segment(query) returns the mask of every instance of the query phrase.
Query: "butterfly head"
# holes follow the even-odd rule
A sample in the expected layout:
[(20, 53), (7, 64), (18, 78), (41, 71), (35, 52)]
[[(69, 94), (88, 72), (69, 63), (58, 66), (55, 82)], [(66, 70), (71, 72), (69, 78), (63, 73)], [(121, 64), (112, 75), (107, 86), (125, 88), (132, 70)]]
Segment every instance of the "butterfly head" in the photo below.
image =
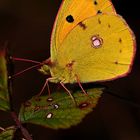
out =
[(44, 65), (38, 70), (45, 75), (50, 75), (50, 69), (48, 65)]

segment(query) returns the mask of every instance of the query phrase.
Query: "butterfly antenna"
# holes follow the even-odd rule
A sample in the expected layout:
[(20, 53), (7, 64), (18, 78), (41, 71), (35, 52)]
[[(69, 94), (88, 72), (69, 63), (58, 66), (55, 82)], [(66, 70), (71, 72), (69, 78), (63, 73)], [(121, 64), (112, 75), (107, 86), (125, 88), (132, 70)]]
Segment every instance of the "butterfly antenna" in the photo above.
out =
[(31, 70), (37, 67), (42, 65), (42, 63), (35, 65), (27, 68), (13, 75), (11, 75), (13, 76), (9, 78), (12, 78), (16, 77), (22, 74), (27, 71)]
[(23, 70), (13, 75), (11, 75), (13, 76), (8, 78), (13, 78), (20, 75), (21, 74), (25, 72), (35, 68), (44, 64), (48, 64), (51, 63), (50, 58), (49, 58), (46, 60), (42, 62), (32, 60), (28, 59), (20, 58), (10, 56), (12, 57), (10, 59), (14, 61), (20, 61), (25, 62), (34, 63), (37, 65), (34, 65)]
[(15, 61), (17, 61), (28, 62), (37, 64), (41, 64), (41, 62), (36, 61), (28, 59), (20, 58), (14, 57), (10, 58)]
[(37, 65), (34, 65), (23, 70), (13, 75), (11, 75), (13, 76), (8, 78), (13, 78), (18, 76), (22, 74), (27, 71), (31, 70), (39, 66), (43, 65), (43, 63), (36, 61), (28, 59), (20, 58), (10, 56), (12, 57), (10, 59), (14, 61), (19, 61), (33, 63)]

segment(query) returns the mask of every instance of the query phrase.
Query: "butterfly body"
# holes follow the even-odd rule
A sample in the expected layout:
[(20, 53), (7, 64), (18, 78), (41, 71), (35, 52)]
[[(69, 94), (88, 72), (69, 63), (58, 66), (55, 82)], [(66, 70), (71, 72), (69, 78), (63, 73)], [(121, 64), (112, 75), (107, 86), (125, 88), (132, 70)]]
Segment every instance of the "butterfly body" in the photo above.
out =
[(83, 83), (110, 80), (125, 76), (130, 71), (135, 52), (135, 38), (133, 33), (127, 24), (121, 16), (117, 15), (113, 7), (112, 3), (108, 0), (63, 0), (62, 5), (58, 13), (52, 34), (51, 41), (51, 52), (50, 63), (45, 62), (47, 63), (41, 68), (41, 72), (48, 73), (49, 70), (52, 77), (53, 78), (49, 81), (54, 82), (73, 83), (77, 82), (77, 76), (81, 83)]

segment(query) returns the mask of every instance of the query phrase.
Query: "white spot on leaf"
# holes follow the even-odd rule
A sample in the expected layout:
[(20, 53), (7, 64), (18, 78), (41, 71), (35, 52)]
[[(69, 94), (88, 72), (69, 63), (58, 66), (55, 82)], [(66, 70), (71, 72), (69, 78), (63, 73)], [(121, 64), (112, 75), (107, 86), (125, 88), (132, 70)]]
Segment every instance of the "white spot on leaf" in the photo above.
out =
[(53, 114), (52, 113), (48, 113), (46, 117), (48, 118), (46, 119), (48, 119), (52, 118)]
[(48, 102), (52, 102), (54, 100), (52, 98), (48, 98), (47, 100)]
[(56, 103), (54, 106), (55, 109), (58, 109), (59, 107)]

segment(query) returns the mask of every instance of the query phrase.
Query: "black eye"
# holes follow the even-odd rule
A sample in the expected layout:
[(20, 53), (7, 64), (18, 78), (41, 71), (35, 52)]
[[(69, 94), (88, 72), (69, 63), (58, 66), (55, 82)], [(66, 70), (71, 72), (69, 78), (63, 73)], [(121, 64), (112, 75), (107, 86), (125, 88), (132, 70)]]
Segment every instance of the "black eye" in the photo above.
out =
[(70, 23), (74, 22), (74, 19), (72, 15), (68, 15), (66, 18), (66, 20)]

